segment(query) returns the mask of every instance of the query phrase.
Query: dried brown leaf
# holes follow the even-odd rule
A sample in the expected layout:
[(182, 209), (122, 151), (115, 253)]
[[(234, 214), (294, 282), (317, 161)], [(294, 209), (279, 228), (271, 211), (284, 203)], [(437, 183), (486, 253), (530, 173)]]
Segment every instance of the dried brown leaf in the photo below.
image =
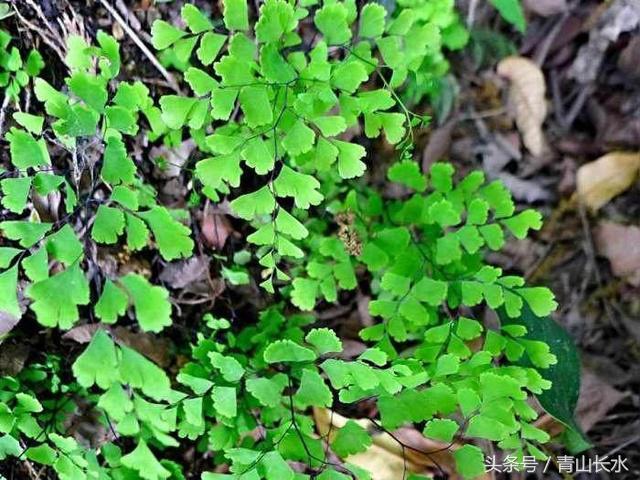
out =
[(207, 245), (214, 249), (221, 250), (224, 246), (229, 236), (233, 231), (233, 227), (225, 215), (214, 211), (208, 211), (206, 209), (202, 216), (201, 227), (202, 234)]
[(612, 222), (606, 221), (600, 223), (595, 232), (594, 238), (599, 252), (609, 260), (613, 273), (619, 277), (624, 278), (631, 284), (635, 286), (640, 286), (640, 228), (636, 226), (626, 226)]
[(522, 136), (524, 144), (531, 154), (537, 157), (542, 156), (548, 149), (542, 126), (547, 114), (547, 107), (545, 98), (546, 88), (544, 76), (540, 68), (532, 61), (524, 57), (512, 56), (504, 59), (498, 64), (497, 73), (510, 81), (509, 104), (515, 118), (516, 124)]
[(525, 9), (538, 15), (546, 17), (567, 11), (568, 7), (567, 0), (524, 0), (524, 5)]
[[(350, 463), (366, 469), (372, 473), (372, 480), (396, 480), (405, 477), (407, 472), (422, 474), (444, 473), (451, 480), (460, 480), (461, 478), (456, 472), (455, 462), (452, 453), (463, 444), (455, 443), (450, 445), (424, 437), (418, 430), (408, 427), (404, 427), (394, 431), (393, 435), (387, 432), (380, 432), (372, 421), (368, 419), (353, 419), (357, 423), (371, 433), (373, 444), (366, 452), (350, 456), (346, 460)], [(314, 417), (318, 431), (323, 436), (328, 436), (330, 440), (334, 437), (338, 430), (344, 426), (349, 419), (337, 413), (324, 409), (314, 408)], [(481, 480), (488, 480), (493, 477), (488, 473), (483, 476), (477, 478)], [(412, 448), (403, 448), (403, 444)]]
[(616, 196), (629, 188), (637, 180), (640, 169), (640, 153), (613, 152), (603, 156), (596, 160), (581, 166), (577, 172), (577, 192), (580, 199), (584, 204), (593, 210), (597, 210)]
[[(578, 404), (576, 408), (575, 417), (578, 423), (584, 432), (588, 432), (594, 425), (604, 418), (609, 410), (625, 397), (624, 393), (619, 391), (610, 385), (603, 379), (584, 367), (581, 374), (581, 383)], [(546, 413), (536, 421), (536, 426), (543, 429), (553, 436), (557, 435), (564, 430), (564, 426)]]

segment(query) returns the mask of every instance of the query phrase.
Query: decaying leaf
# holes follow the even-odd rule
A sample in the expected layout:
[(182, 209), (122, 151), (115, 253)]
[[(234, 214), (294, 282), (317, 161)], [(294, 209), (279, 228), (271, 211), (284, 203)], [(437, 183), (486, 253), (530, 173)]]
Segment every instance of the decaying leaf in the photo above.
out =
[[(582, 368), (580, 394), (576, 411), (576, 420), (584, 432), (588, 432), (596, 423), (603, 419), (607, 412), (617, 404), (626, 395), (610, 385), (597, 375), (587, 369)], [(564, 428), (560, 423), (547, 414), (543, 414), (536, 423), (536, 426), (543, 429), (553, 436), (559, 434)]]
[(547, 115), (547, 107), (545, 99), (546, 87), (544, 76), (540, 68), (532, 61), (524, 57), (512, 56), (504, 59), (498, 64), (497, 73), (510, 81), (509, 100), (509, 105), (523, 139), (524, 144), (531, 154), (537, 157), (542, 155), (549, 149), (542, 129), (542, 125)]
[[(457, 474), (454, 459), (452, 453), (463, 445), (457, 443), (447, 444), (424, 437), (421, 433), (413, 428), (401, 428), (392, 434), (385, 432), (380, 432), (370, 419), (359, 419), (354, 421), (371, 433), (373, 443), (365, 452), (349, 456), (347, 462), (370, 471), (372, 480), (395, 480), (406, 477), (409, 472), (427, 475), (436, 473), (444, 474), (451, 480), (461, 480), (462, 477)], [(314, 415), (315, 421), (319, 433), (332, 439), (336, 432), (346, 424), (349, 419), (326, 409), (314, 408)], [(489, 473), (477, 479), (486, 480), (492, 478)], [(413, 448), (403, 448), (399, 441)]]
[(640, 169), (640, 153), (612, 152), (580, 167), (577, 172), (577, 192), (580, 199), (585, 205), (593, 210), (597, 210), (613, 198), (627, 189), (637, 180)]
[(0, 337), (6, 334), (12, 330), (19, 321), (20, 319), (9, 313), (8, 312), (0, 311)]
[(640, 286), (640, 228), (636, 226), (627, 226), (607, 221), (600, 223), (595, 232), (594, 238), (599, 252), (609, 260), (613, 273), (617, 276), (625, 279), (631, 284), (635, 286)]
[(233, 228), (230, 222), (224, 214), (207, 208), (202, 215), (201, 228), (203, 238), (206, 244), (212, 248), (220, 251), (224, 246), (229, 236), (233, 231)]
[(538, 15), (546, 17), (567, 11), (568, 7), (566, 0), (524, 0), (524, 5), (525, 9)]

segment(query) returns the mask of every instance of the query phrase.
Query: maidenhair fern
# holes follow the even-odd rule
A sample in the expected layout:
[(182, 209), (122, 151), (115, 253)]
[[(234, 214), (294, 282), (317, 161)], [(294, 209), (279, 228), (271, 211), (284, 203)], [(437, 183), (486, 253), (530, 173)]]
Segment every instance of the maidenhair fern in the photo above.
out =
[[(484, 473), (483, 453), (473, 440), (488, 440), (517, 457), (546, 458), (541, 447), (550, 437), (534, 425), (537, 414), (527, 400), (553, 387), (544, 374), (558, 359), (520, 320), (525, 314), (546, 317), (557, 307), (552, 292), (486, 263), (485, 252), (501, 250), (508, 234), (520, 239), (541, 227), (541, 215), (532, 210), (517, 211), (508, 189), (475, 170), (461, 178), (449, 163), (436, 163), (425, 173), (412, 158), (414, 132), (429, 120), (409, 110), (401, 99), (410, 82), (440, 79), (447, 69), (443, 48), (460, 48), (468, 38), (450, 1), (399, 2), (393, 13), (377, 3), (266, 0), (255, 12), (246, 0), (225, 0), (221, 14), (211, 16), (188, 3), (181, 11), (184, 29), (162, 19), (152, 24), (152, 41), (162, 62), (182, 77), (186, 94), (153, 95), (143, 82), (123, 80), (118, 42), (100, 31), (93, 46), (80, 36), (68, 37), (67, 78), (59, 86), (37, 77), (33, 89), (46, 115), (16, 111), (7, 138), (10, 159), (1, 181), (0, 314), (14, 322), (35, 320), (53, 332), (81, 325), (92, 333), (87, 346), (67, 359), (53, 354), (0, 381), (0, 459), (26, 459), (51, 469), (62, 479), (154, 480), (191, 478), (268, 480), (370, 478), (369, 473), (347, 461), (373, 444), (370, 433), (353, 420), (325, 439), (316, 433), (311, 410), (374, 400), (384, 430), (412, 423), (427, 437), (456, 447), (453, 454), (462, 475), (469, 479)], [(261, 285), (264, 309), (238, 317), (224, 307), (189, 320), (190, 343), (179, 345), (180, 364), (166, 371), (118, 336), (115, 322), (156, 333), (173, 327), (170, 292), (145, 268), (106, 268), (96, 258), (96, 251), (107, 250), (169, 262), (192, 257), (195, 243), (189, 210), (166, 207), (149, 181), (149, 163), (129, 151), (139, 135), (171, 147), (190, 137), (197, 147), (179, 173), (192, 192), (187, 206), (226, 201), (247, 241), (230, 255), (242, 270), (225, 261), (219, 271), (230, 287), (251, 282)], [(354, 289), (367, 293), (372, 324), (358, 333), (367, 348), (355, 358), (348, 356), (338, 335), (308, 310), (349, 298)], [(66, 433), (65, 418), (78, 405), (110, 433), (91, 446)], [(394, 199), (383, 198), (367, 175), (374, 165), (405, 193)], [(369, 147), (376, 140), (395, 145), (399, 160), (381, 166)], [(0, 62), (22, 86), (18, 54), (11, 51)], [(477, 317), (478, 305), (497, 312), (503, 322), (490, 329)], [(182, 462), (186, 441), (199, 460), (197, 470)], [(36, 56), (26, 62), (28, 76), (38, 74)], [(53, 206), (41, 200), (49, 196), (58, 199)]]

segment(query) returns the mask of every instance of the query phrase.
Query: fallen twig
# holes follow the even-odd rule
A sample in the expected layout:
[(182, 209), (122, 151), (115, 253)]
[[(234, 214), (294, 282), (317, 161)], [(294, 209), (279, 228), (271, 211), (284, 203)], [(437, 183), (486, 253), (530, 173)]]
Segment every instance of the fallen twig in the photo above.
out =
[(105, 0), (100, 0), (100, 2), (104, 7), (122, 27), (129, 36), (167, 81), (169, 86), (178, 93), (182, 93), (177, 82), (170, 72), (165, 69), (156, 57), (117, 11)]

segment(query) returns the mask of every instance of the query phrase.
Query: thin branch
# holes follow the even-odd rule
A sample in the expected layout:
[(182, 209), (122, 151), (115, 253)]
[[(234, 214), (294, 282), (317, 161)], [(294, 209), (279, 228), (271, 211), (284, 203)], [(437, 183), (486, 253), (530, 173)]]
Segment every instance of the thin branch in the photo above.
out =
[(122, 27), (123, 29), (130, 37), (148, 59), (167, 81), (170, 87), (179, 94), (181, 93), (180, 87), (174, 77), (162, 65), (156, 57), (117, 11), (105, 0), (100, 0), (100, 2), (104, 7)]

